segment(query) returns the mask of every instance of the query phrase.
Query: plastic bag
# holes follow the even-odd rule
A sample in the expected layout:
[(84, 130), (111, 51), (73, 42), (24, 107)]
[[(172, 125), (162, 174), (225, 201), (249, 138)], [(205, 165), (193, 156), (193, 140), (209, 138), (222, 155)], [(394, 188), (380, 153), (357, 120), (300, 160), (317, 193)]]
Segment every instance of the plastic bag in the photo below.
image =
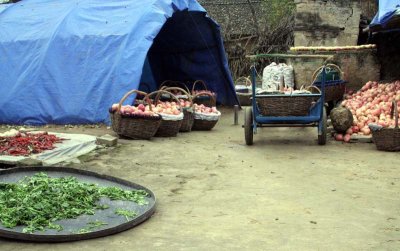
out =
[(281, 66), (276, 64), (275, 62), (274, 62), (269, 65), (265, 67), (263, 71), (262, 88), (264, 90), (278, 90), (281, 79), (282, 73)]
[(218, 113), (208, 113), (210, 114), (196, 112), (194, 113), (194, 117), (195, 119), (199, 119), (203, 120), (212, 121), (219, 120), (219, 119), (221, 115), (221, 114), (218, 110)]
[(289, 87), (293, 88), (294, 86), (294, 78), (293, 67), (289, 65), (287, 65), (283, 63), (279, 64), (279, 65), (274, 62), (264, 68), (263, 73), (262, 89), (271, 91), (278, 90), (282, 87)]
[(284, 83), (284, 87), (294, 87), (294, 77), (293, 68), (291, 65), (281, 64), (280, 63), (281, 69), (281, 73), (283, 77)]
[(178, 115), (168, 114), (163, 113), (159, 113), (161, 116), (163, 120), (174, 121), (182, 120), (184, 118), (184, 114), (182, 112)]

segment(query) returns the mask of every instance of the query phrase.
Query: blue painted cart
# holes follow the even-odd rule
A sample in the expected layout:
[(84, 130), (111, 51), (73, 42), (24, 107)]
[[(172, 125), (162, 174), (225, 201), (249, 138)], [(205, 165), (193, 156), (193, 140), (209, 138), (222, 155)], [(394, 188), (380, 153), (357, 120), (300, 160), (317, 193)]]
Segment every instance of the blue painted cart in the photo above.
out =
[[(245, 119), (244, 124), (245, 140), (247, 145), (253, 145), (253, 135), (257, 133), (257, 128), (262, 127), (317, 127), (318, 131), (318, 145), (325, 145), (326, 143), (327, 117), (324, 98), (325, 96), (325, 92), (326, 72), (324, 66), (322, 70), (322, 80), (320, 93), (316, 94), (276, 94), (260, 95), (256, 94), (256, 69), (254, 63), (251, 68), (252, 94), (252, 106), (245, 109)], [(273, 99), (280, 98), (285, 102), (290, 102), (283, 105), (290, 104), (291, 99), (299, 97), (306, 98), (310, 98), (314, 100), (308, 107), (305, 115), (295, 116), (280, 116), (276, 114), (271, 116), (264, 112), (270, 107), (260, 107), (260, 99)], [(250, 56), (254, 59), (267, 56), (269, 55), (262, 55)]]

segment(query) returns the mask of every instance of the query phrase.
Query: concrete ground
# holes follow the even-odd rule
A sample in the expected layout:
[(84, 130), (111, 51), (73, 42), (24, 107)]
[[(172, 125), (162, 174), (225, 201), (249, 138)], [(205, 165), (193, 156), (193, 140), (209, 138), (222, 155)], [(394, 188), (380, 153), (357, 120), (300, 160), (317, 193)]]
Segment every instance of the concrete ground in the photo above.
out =
[[(222, 118), (213, 131), (184, 133), (175, 138), (155, 138), (149, 141), (136, 141), (122, 140), (116, 149), (111, 148), (81, 158), (81, 162), (73, 166), (126, 179), (145, 186), (154, 192), (158, 199), (156, 212), (151, 219), (133, 229), (107, 237), (77, 242), (54, 244), (38, 244), (0, 239), (0, 251), (87, 250), (299, 250), (400, 250), (400, 162), (399, 153), (378, 152), (374, 145), (365, 143), (345, 144), (329, 140), (326, 146), (318, 146), (316, 128), (263, 128), (255, 137), (255, 144), (249, 147), (244, 144), (244, 134), (241, 126), (234, 126), (232, 110), (224, 109)], [(85, 133), (99, 135), (112, 132), (104, 128), (58, 128), (48, 130)], [(244, 118), (240, 113), (240, 125)]]

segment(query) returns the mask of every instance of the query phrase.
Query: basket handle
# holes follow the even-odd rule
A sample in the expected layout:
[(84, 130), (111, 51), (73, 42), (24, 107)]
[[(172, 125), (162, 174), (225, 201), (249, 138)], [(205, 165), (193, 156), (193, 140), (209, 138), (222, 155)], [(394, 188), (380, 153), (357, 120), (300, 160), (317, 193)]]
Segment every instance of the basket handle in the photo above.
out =
[(392, 119), (394, 115), (395, 119), (395, 127), (396, 129), (399, 128), (398, 125), (398, 120), (399, 116), (398, 111), (397, 103), (394, 99), (392, 102), (391, 113), (391, 117)]
[(142, 95), (146, 96), (144, 98), (149, 105), (150, 112), (151, 110), (152, 112), (151, 103), (151, 102), (149, 98), (148, 97), (147, 93), (137, 90), (132, 90), (128, 92), (121, 98), (121, 100), (119, 102), (117, 112), (120, 112), (121, 107), (123, 102), (127, 99), (127, 97), (134, 93), (139, 94), (137, 95)]
[[(168, 91), (173, 90), (177, 90), (181, 91), (184, 95), (188, 96), (188, 99), (191, 104), (192, 107), (193, 105), (193, 100), (191, 95), (183, 89), (178, 87), (166, 87), (161, 90)], [(161, 94), (156, 95), (158, 96)], [(157, 99), (158, 101), (159, 96)]]
[(169, 95), (174, 99), (175, 99), (180, 111), (182, 112), (183, 109), (178, 98), (173, 94), (170, 92), (163, 89), (164, 90), (160, 90), (152, 92), (148, 94), (147, 93), (147, 98), (151, 98), (149, 97), (155, 94), (157, 94), (155, 99), (154, 102), (156, 104), (157, 104), (162, 93), (168, 94)]
[[(235, 83), (239, 82), (239, 80), (245, 80), (245, 85), (247, 86), (251, 86), (252, 82), (251, 81), (248, 77), (242, 77), (244, 76), (240, 77), (236, 80), (236, 82)], [(234, 84), (236, 85), (238, 84), (236, 84)]]
[(212, 101), (212, 103), (216, 103), (216, 101), (214, 95), (211, 94), (206, 92), (201, 92), (197, 94), (192, 97), (192, 98), (194, 104), (194, 100), (199, 96), (201, 96), (206, 95), (210, 97)]
[[(167, 87), (179, 87), (186, 90), (186, 92), (190, 92), (187, 86), (186, 85), (179, 81), (165, 80), (165, 81), (161, 83), (160, 88), (161, 90), (166, 88)], [(171, 86), (170, 86), (166, 83), (171, 83)], [(172, 86), (175, 85), (177, 86)]]
[(312, 76), (312, 80), (311, 85), (313, 85), (313, 84), (317, 78), (319, 73), (320, 73), (323, 68), (324, 67), (328, 68), (326, 67), (335, 68), (339, 73), (341, 78), (342, 78), (344, 74), (340, 67), (335, 64), (328, 64), (324, 66), (320, 66), (317, 70), (315, 70)]
[(204, 81), (202, 80), (196, 80), (193, 84), (192, 89), (192, 93), (194, 93), (195, 87), (197, 84), (197, 83), (201, 83), (203, 85), (204, 89), (204, 90), (208, 91), (207, 87)]

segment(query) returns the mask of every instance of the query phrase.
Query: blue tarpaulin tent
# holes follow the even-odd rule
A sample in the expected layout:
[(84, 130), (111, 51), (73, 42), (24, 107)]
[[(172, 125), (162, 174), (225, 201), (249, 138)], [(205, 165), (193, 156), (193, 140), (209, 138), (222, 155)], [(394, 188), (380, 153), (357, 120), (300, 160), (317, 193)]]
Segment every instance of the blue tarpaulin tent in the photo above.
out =
[[(380, 29), (378, 30), (396, 28), (389, 24), (396, 22), (400, 17), (400, 0), (379, 0), (379, 8), (378, 12), (373, 19), (370, 24), (370, 26), (371, 30), (375, 30)], [(400, 29), (400, 25), (399, 27), (396, 27)]]
[(115, 103), (129, 90), (138, 89), (141, 82), (146, 82), (153, 90), (164, 80), (204, 80), (210, 89), (218, 94), (218, 103), (229, 105), (238, 104), (218, 25), (209, 17), (196, 0), (123, 0), (115, 1), (93, 0), (24, 0), (16, 4), (2, 5), (0, 9), (0, 123), (21, 124), (73, 124), (109, 122), (108, 108)]

